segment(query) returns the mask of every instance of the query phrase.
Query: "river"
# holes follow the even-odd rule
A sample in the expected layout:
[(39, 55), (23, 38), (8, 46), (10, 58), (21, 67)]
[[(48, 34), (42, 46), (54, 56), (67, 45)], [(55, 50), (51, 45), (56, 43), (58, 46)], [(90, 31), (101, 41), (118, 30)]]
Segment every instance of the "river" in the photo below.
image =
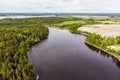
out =
[(31, 61), (36, 71), (36, 72), (39, 76), (39, 80), (120, 80), (120, 62), (118, 61), (113, 57), (105, 53), (90, 46), (85, 44), (85, 42), (86, 36), (78, 34), (73, 34), (68, 31), (54, 28), (49, 28), (49, 34), (48, 38), (37, 44), (31, 47), (30, 52), (29, 50), (28, 55), (29, 61)]

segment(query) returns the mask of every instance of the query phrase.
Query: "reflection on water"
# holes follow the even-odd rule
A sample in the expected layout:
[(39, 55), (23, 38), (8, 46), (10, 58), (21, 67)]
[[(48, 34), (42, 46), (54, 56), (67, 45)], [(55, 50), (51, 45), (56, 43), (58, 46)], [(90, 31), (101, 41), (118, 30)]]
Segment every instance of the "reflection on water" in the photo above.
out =
[(111, 58), (112, 58), (112, 62), (115, 63), (116, 63), (116, 64), (120, 69), (120, 61), (115, 58), (114, 56), (110, 55), (107, 53), (94, 47), (95, 46), (88, 45), (90, 44), (85, 43), (86, 46), (93, 51), (94, 51), (104, 57)]
[(41, 77), (38, 79), (43, 80), (120, 80), (120, 68), (117, 67), (120, 67), (120, 63), (115, 59), (110, 56), (109, 55), (102, 52), (101, 51), (89, 46), (84, 43), (86, 37), (82, 35), (79, 35), (73, 34), (65, 30), (62, 30), (53, 28), (49, 28), (49, 37), (45, 40), (31, 47), (31, 49), (28, 54), (28, 57), (29, 59), (32, 63), (36, 71), (36, 73)]

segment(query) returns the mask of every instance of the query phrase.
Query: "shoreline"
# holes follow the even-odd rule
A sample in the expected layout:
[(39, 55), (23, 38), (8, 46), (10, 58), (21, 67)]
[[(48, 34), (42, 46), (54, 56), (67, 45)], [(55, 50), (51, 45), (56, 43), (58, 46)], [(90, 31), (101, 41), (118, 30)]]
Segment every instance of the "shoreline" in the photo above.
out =
[[(47, 36), (45, 36), (44, 39), (36, 41), (32, 44), (29, 46), (29, 50), (26, 52), (29, 52), (30, 48), (35, 45), (42, 42), (43, 41), (49, 37)], [(37, 75), (35, 71), (36, 76), (36, 80), (39, 80), (40, 75), (39, 77), (38, 73)], [(30, 62), (29, 59), (28, 61)], [(28, 54), (27, 53), (27, 55), (28, 55)]]
[(119, 56), (108, 51), (101, 48), (97, 46), (93, 45), (87, 41), (86, 42), (87, 37), (89, 34), (88, 33), (92, 34), (90, 32), (86, 32), (80, 31), (80, 34), (84, 35), (85, 37), (86, 35), (85, 43), (91, 46), (104, 52), (114, 57), (119, 61), (120, 61), (120, 56)]
[[(89, 42), (85, 40), (85, 43), (98, 49), (103, 51), (104, 52), (108, 53), (110, 55), (116, 58), (117, 60), (120, 61), (120, 55), (113, 53), (105, 49), (101, 48), (101, 47), (94, 45)], [(91, 30), (90, 28), (91, 28), (91, 27), (86, 27), (87, 28), (87, 30), (84, 29), (84, 30), (82, 30), (79, 27), (78, 30), (81, 34), (83, 34), (83, 35), (87, 36), (92, 33), (98, 32), (97, 30), (95, 32)], [(106, 31), (103, 30), (103, 31), (101, 31), (101, 33), (96, 33), (100, 35), (103, 37), (105, 35), (103, 35), (105, 31), (106, 33), (108, 34), (110, 31), (109, 28), (107, 28), (109, 25), (106, 28), (103, 29), (108, 29), (108, 33), (106, 32), (107, 30)], [(118, 29), (116, 30), (116, 28), (113, 30), (118, 32), (118, 30), (120, 30), (120, 29)], [(112, 32), (112, 33), (115, 33), (113, 31), (112, 28), (110, 28)], [(104, 24), (99, 24), (99, 25), (102, 25), (102, 27), (105, 27), (103, 26)], [(119, 34), (116, 35), (114, 36), (113, 37), (115, 37), (118, 36)], [(107, 36), (108, 38), (109, 36), (112, 37), (111, 35), (109, 35)], [(92, 28), (94, 28), (93, 30), (95, 30), (96, 28), (92, 27)], [(120, 26), (120, 25), (117, 25), (117, 27)], [(111, 26), (114, 26), (114, 25), (111, 25)], [(94, 27), (95, 25), (93, 25)], [(100, 32), (100, 30), (99, 31)], [(90, 29), (90, 30), (89, 29)], [(102, 30), (102, 29), (101, 29)], [(113, 34), (112, 34), (113, 35)]]
[(119, 61), (120, 61), (120, 57), (115, 54), (112, 53), (99, 47), (94, 45), (93, 45), (87, 41), (85, 39), (85, 43), (91, 46), (104, 52), (112, 56), (118, 60)]
[[(101, 48), (97, 46), (93, 45), (87, 41), (86, 40), (85, 38), (85, 43), (91, 46), (104, 52), (110, 55), (111, 56), (112, 56), (118, 60), (119, 62), (120, 60), (120, 56), (119, 56), (116, 54), (114, 54), (108, 51)], [(80, 34), (86, 36), (86, 39), (88, 35), (92, 33), (88, 32), (85, 31), (84, 33), (84, 31), (80, 31), (76, 34)], [(74, 33), (70, 31), (70, 30), (63, 28), (64, 29), (72, 33)]]

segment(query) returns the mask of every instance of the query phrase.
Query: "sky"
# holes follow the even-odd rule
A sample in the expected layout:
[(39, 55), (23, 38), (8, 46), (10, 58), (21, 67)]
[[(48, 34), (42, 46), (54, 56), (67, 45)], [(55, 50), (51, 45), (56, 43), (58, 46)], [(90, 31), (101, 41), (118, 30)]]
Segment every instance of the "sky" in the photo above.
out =
[(33, 13), (67, 13), (65, 12), (72, 13), (120, 13), (120, 0), (0, 0), (0, 13), (20, 13), (18, 12), (24, 13), (28, 12)]

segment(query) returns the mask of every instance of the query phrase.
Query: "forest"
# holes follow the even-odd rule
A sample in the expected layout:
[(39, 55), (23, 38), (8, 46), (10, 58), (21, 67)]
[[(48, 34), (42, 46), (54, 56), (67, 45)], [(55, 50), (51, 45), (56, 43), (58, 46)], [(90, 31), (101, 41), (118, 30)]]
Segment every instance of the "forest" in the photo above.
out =
[(36, 21), (32, 22), (32, 21), (28, 24), (29, 23), (25, 22), (22, 20), (17, 21), (17, 18), (16, 20), (8, 19), (3, 19), (5, 20), (0, 20), (0, 80), (36, 80), (36, 76), (35, 71), (31, 63), (30, 61), (29, 63), (27, 56), (27, 52), (29, 49), (33, 44), (42, 40), (48, 36), (48, 28), (39, 24), (35, 25), (36, 23)]

